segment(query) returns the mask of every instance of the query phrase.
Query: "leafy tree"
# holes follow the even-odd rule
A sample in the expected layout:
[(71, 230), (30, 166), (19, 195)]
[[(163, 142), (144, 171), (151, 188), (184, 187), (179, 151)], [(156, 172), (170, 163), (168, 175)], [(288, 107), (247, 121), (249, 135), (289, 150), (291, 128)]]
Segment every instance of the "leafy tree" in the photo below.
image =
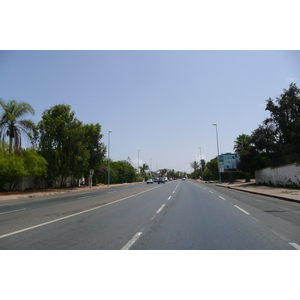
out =
[(84, 175), (86, 178), (89, 174), (88, 173), (90, 169), (93, 169), (95, 173), (95, 178), (99, 177), (100, 175), (101, 170), (100, 168), (105, 156), (106, 150), (106, 148), (104, 144), (100, 142), (103, 136), (101, 133), (101, 125), (97, 123), (98, 124), (87, 124), (83, 125), (84, 134), (83, 143), (85, 146), (89, 154), (88, 165), (87, 169), (85, 170)]
[(15, 100), (4, 101), (3, 99), (0, 99), (0, 108), (2, 108), (2, 111), (0, 115), (0, 135), (4, 141), (7, 136), (9, 140), (9, 152), (15, 152), (21, 150), (21, 137), (22, 133), (27, 134), (33, 130), (35, 125), (31, 120), (25, 119), (21, 119), (29, 113), (34, 114), (34, 110), (30, 104), (22, 101), (18, 102)]
[(90, 153), (84, 144), (84, 140), (86, 131), (79, 120), (75, 118), (75, 113), (69, 105), (57, 105), (43, 112), (42, 119), (38, 124), (39, 132), (39, 147), (42, 155), (48, 163), (48, 173), (47, 171), (49, 185), (54, 186), (56, 181), (60, 181), (60, 187), (65, 186), (67, 178), (71, 176), (77, 179), (81, 177), (83, 173), (87, 170), (89, 165)]
[(266, 125), (273, 125), (274, 131), (277, 141), (277, 150), (278, 154), (298, 153), (298, 161), (299, 163), (300, 145), (300, 90), (295, 83), (291, 83), (288, 90), (284, 89), (284, 93), (277, 97), (276, 100), (277, 106), (274, 102), (270, 97), (267, 101), (266, 110), (270, 111), (270, 117), (265, 120), (264, 123)]
[(215, 180), (219, 178), (218, 168), (218, 157), (214, 157), (216, 158), (210, 160), (206, 165), (206, 170), (204, 172), (204, 176), (206, 179), (207, 180)]
[(47, 164), (44, 158), (40, 155), (35, 150), (31, 149), (23, 150), (18, 153), (10, 153), (8, 145), (2, 144), (0, 148), (0, 190), (13, 190), (16, 186), (21, 178), (24, 176), (32, 175), (33, 176), (45, 176), (47, 167)]
[(150, 169), (148, 165), (144, 163), (143, 164), (143, 165), (139, 167), (140, 169), (140, 171), (143, 177), (145, 177), (146, 173), (147, 172), (145, 171)]
[(251, 143), (251, 136), (243, 133), (244, 134), (239, 135), (234, 142), (234, 146), (233, 148), (235, 152), (240, 153), (244, 150), (248, 149)]
[(165, 167), (164, 169), (160, 169), (159, 172), (159, 173), (161, 176), (165, 176), (167, 174), (167, 170)]
[(200, 167), (200, 163), (196, 162), (198, 161), (194, 161), (190, 163), (191, 168), (195, 169), (194, 170), (194, 179), (196, 179), (196, 170)]
[(259, 153), (268, 155), (269, 156), (273, 154), (276, 150), (276, 137), (274, 129), (272, 125), (261, 125), (251, 133), (251, 141)]
[(111, 182), (114, 183), (129, 183), (134, 181), (135, 179), (135, 170), (133, 166), (127, 161), (125, 160), (121, 160), (123, 161), (111, 162)]

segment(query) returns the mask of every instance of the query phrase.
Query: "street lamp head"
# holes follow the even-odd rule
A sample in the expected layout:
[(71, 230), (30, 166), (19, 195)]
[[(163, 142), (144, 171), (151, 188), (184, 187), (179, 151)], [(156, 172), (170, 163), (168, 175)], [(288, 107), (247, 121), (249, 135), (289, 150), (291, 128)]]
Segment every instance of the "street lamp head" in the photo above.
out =
[(213, 124), (211, 125), (216, 126), (218, 124)]
[(110, 133), (112, 133), (111, 129), (109, 132)]

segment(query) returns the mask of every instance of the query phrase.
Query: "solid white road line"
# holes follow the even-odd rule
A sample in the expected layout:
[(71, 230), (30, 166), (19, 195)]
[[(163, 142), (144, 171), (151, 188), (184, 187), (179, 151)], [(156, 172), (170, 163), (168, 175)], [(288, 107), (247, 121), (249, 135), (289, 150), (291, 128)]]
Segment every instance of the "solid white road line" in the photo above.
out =
[(222, 199), (222, 200), (226, 200), (226, 199), (220, 196), (218, 197)]
[(12, 213), (26, 210), (27, 209), (18, 209), (20, 210), (15, 210), (1, 213), (0, 214), (1, 215)]
[(95, 210), (108, 206), (113, 204), (133, 197), (147, 192), (149, 191), (157, 188), (160, 187), (159, 185), (158, 187), (152, 188), (148, 190), (129, 196), (103, 205), (100, 205), (96, 207), (86, 210), (67, 216), (61, 218), (55, 219), (51, 221), (43, 223), (33, 226), (16, 231), (0, 236), (0, 239), (23, 232), (36, 228), (40, 227), (66, 219), (79, 215)]
[(137, 232), (131, 240), (129, 240), (129, 242), (120, 250), (129, 250), (131, 247), (138, 239), (142, 234), (142, 232), (138, 232), (138, 234)]
[(161, 212), (161, 210), (165, 207), (164, 203), (158, 210), (156, 213), (157, 214)]
[(298, 250), (300, 250), (300, 246), (296, 243), (289, 243), (289, 244)]
[(243, 212), (248, 215), (250, 215), (250, 213), (249, 213), (238, 206), (236, 205), (234, 205), (234, 206)]

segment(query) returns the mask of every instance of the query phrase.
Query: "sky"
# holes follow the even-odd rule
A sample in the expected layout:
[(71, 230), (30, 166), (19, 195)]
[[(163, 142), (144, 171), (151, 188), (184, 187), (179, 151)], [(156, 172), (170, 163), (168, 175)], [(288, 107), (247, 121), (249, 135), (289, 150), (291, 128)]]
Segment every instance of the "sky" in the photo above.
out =
[(102, 126), (103, 144), (108, 145), (108, 131), (112, 131), (110, 138), (110, 156), (113, 161), (131, 159), (133, 166), (148, 164), (152, 170), (164, 168), (180, 171), (191, 172), (190, 162), (200, 160), (200, 146), (202, 158), (207, 162), (217, 156), (217, 131), (218, 134), (219, 153), (233, 152), (234, 141), (241, 133), (250, 134), (270, 115), (265, 109), (267, 98), (275, 99), (293, 82), (300, 86), (300, 51), (192, 50), (135, 50), (107, 50), (21, 51), (0, 51), (0, 97), (5, 100), (25, 101), (31, 104), (36, 112), (34, 116), (26, 116), (38, 124), (44, 111), (57, 104), (69, 104), (77, 118), (84, 123), (98, 123)]

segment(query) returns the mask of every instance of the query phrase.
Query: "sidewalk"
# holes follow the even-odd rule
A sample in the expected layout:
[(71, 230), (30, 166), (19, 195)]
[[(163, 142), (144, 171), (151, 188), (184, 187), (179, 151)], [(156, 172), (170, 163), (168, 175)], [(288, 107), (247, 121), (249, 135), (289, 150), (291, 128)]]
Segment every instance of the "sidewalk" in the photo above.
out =
[(88, 186), (84, 187), (63, 188), (51, 189), (45, 189), (33, 191), (13, 192), (6, 192), (0, 193), (0, 202), (5, 200), (22, 199), (26, 199), (30, 198), (46, 196), (53, 195), (69, 193), (83, 192), (98, 189), (105, 189), (118, 186), (138, 184), (139, 183), (125, 183), (123, 184), (113, 184), (109, 186), (105, 185), (101, 185), (89, 187)]
[(293, 189), (276, 187), (260, 186), (255, 184), (255, 180), (251, 180), (251, 182), (236, 182), (232, 184), (226, 183), (219, 184), (219, 183), (215, 184), (218, 186), (226, 188), (238, 190), (250, 193), (262, 195), (281, 199), (290, 201), (299, 202), (300, 204), (300, 190), (296, 189)]

